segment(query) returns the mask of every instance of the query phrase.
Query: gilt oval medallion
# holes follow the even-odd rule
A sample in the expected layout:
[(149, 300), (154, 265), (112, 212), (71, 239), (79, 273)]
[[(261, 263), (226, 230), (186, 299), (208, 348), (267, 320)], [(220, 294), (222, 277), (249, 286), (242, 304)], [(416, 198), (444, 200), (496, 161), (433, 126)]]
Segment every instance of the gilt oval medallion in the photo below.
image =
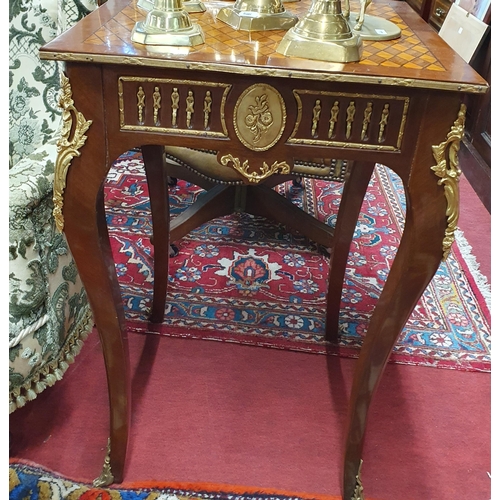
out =
[(286, 109), (284, 101), (280, 93), (272, 86), (265, 84), (254, 84), (246, 89), (240, 96), (237, 101), (234, 111), (233, 120), (235, 131), (240, 141), (248, 148), (254, 151), (263, 151), (267, 150), (277, 143), (284, 131), (286, 119)]

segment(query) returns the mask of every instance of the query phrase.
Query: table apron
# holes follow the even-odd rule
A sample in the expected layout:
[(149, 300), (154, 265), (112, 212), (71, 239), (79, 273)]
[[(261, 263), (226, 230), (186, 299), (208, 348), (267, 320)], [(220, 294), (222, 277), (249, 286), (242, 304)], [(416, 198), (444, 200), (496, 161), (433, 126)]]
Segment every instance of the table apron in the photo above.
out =
[(122, 145), (122, 149), (148, 144), (172, 145), (217, 151), (222, 155), (229, 155), (243, 164), (246, 160), (252, 169), (260, 169), (264, 161), (268, 164), (325, 158), (380, 162), (399, 170), (402, 177), (407, 175), (419, 134), (419, 125), (424, 114), (429, 112), (429, 102), (437, 98), (457, 99), (455, 94), (402, 87), (367, 84), (337, 83), (208, 72), (149, 68), (132, 68), (128, 66), (103, 67), (104, 98), (106, 105), (106, 124), (109, 141)]

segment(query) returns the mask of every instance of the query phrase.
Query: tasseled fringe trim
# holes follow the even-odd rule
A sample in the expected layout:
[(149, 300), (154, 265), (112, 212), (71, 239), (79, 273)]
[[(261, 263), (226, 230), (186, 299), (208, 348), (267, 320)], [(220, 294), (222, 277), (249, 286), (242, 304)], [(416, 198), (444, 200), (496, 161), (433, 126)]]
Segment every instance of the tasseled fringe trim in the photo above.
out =
[(87, 338), (91, 331), (93, 326), (93, 319), (92, 314), (89, 308), (80, 322), (75, 328), (73, 333), (67, 340), (58, 358), (53, 360), (48, 363), (36, 374), (22, 385), (12, 390), (9, 395), (9, 414), (17, 409), (25, 406), (26, 402), (34, 400), (37, 396), (48, 387), (53, 386), (57, 381), (62, 379), (65, 372), (74, 361), (76, 356), (80, 351), (83, 345), (83, 341)]

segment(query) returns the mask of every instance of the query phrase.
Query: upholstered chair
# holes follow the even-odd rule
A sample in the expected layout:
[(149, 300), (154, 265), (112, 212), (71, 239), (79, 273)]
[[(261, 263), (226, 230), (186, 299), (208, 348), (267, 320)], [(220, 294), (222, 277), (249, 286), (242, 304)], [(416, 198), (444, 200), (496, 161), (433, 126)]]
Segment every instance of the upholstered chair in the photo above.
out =
[(9, 215), (9, 395), (10, 413), (23, 405), (60, 379), (79, 351), (93, 324), (86, 295), (64, 236), (56, 230), (52, 213), (52, 192), (61, 112), (58, 106), (58, 96), (62, 64), (49, 61), (41, 61), (38, 54), (39, 48), (96, 8), (98, 0), (10, 0), (9, 9)]

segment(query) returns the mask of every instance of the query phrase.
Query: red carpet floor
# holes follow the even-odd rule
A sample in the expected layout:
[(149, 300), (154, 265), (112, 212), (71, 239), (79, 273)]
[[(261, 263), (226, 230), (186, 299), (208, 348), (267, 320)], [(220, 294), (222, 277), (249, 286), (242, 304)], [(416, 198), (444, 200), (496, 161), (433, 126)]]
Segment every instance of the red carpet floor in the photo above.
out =
[[(195, 340), (133, 335), (130, 339), (134, 397), (132, 434), (126, 482), (153, 480), (227, 483), (302, 492), (340, 495), (341, 452), (347, 404), (355, 360)], [(490, 374), (391, 364), (387, 369), (371, 408), (364, 455), (363, 482), (367, 497), (380, 500), (486, 500), (490, 499)], [(10, 456), (31, 460), (72, 478), (90, 481), (100, 473), (108, 432), (107, 396), (103, 362), (97, 335), (94, 331), (62, 381), (10, 416)], [(472, 247), (483, 273), (489, 276), (490, 218), (465, 182), (463, 187), (461, 228)]]

